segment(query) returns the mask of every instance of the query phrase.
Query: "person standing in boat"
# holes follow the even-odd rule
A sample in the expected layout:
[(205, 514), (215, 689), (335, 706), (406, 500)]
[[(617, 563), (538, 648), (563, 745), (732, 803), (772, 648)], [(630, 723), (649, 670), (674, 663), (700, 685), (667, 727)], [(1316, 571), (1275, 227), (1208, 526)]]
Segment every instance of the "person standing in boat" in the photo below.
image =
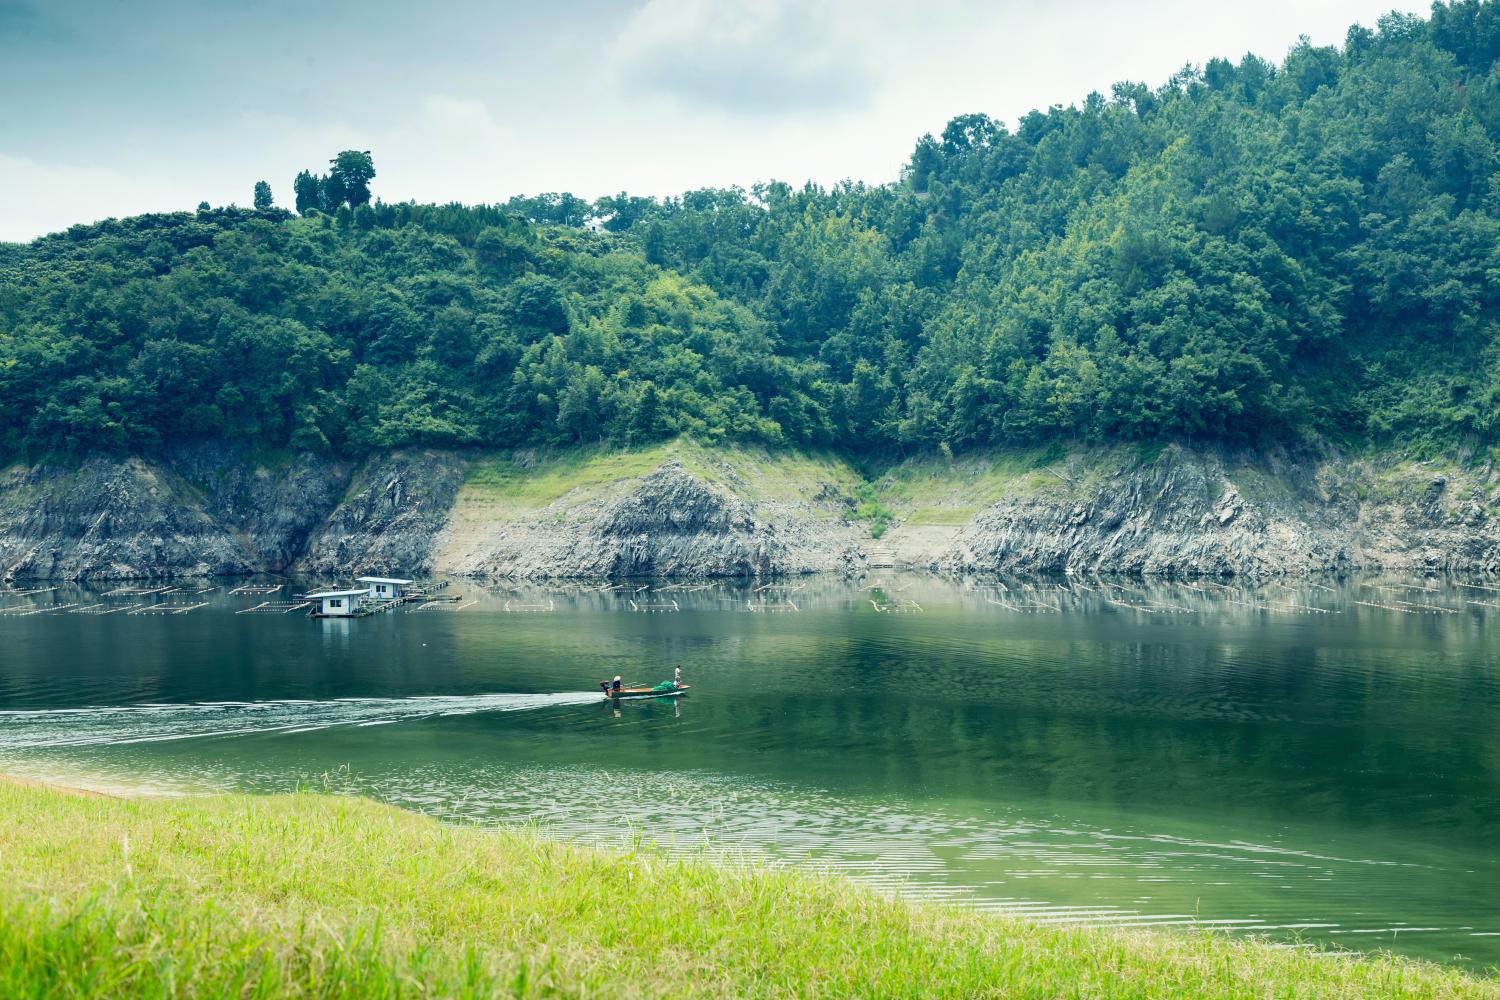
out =
[(613, 679), (611, 689), (613, 694), (617, 695), (621, 692), (622, 684), (622, 678), (620, 675), (616, 675)]
[(682, 678), (682, 668), (680, 664), (675, 666), (674, 675), (674, 686), (679, 689), (683, 687)]

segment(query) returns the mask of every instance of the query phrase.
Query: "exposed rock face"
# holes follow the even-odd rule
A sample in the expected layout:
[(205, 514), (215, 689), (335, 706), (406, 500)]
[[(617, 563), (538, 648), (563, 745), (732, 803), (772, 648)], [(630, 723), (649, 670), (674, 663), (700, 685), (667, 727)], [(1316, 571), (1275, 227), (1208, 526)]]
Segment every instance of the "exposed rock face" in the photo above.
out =
[(343, 573), (395, 566), (424, 570), (431, 541), (447, 516), (463, 466), (449, 455), (388, 456), (359, 470), (353, 495), (343, 500), (352, 476), (348, 464), (306, 453), (263, 465), (243, 450), (205, 443), (184, 447), (154, 460), (90, 457), (74, 469), (52, 464), (13, 468), (0, 476), (0, 576), (10, 579), (140, 579), (311, 570)]
[(183, 501), (190, 488), (179, 477), (138, 460), (116, 461), (93, 457), (74, 470), (48, 465), (9, 470), (0, 486), (0, 565), (6, 578), (27, 579), (130, 578), (245, 573), (253, 570), (254, 558), (227, 529), (199, 505)]
[(192, 488), (184, 499), (187, 504), (200, 497), (205, 511), (219, 529), (227, 530), (244, 551), (252, 572), (280, 572), (288, 569), (301, 552), (311, 531), (337, 506), (350, 477), (348, 464), (304, 453), (270, 466), (257, 462), (243, 451), (209, 443), (178, 450), (169, 459), (172, 472), (188, 480)]
[(1475, 486), (1461, 504), (1448, 503), (1445, 478), (1436, 476), (1416, 492), (1407, 484), (1387, 485), (1382, 496), (1359, 499), (1380, 476), (1374, 470), (1330, 456), (1295, 459), (1279, 453), (1236, 456), (1172, 446), (1151, 463), (1123, 469), (1099, 483), (1067, 495), (1049, 492), (1003, 500), (978, 515), (943, 551), (933, 553), (926, 564), (949, 571), (1030, 571), (1127, 573), (1165, 576), (1301, 574), (1375, 567), (1435, 569), (1490, 569), (1500, 566), (1500, 532), (1485, 512), (1482, 488)]
[(858, 532), (836, 520), (820, 525), (788, 515), (771, 523), (727, 490), (707, 484), (671, 461), (640, 480), (629, 492), (611, 499), (577, 504), (563, 500), (543, 510), (528, 524), (511, 524), (492, 534), (468, 541), (448, 564), (453, 572), (513, 578), (605, 578), (643, 576), (708, 577), (747, 577), (845, 570), (859, 564)]
[(426, 452), (422, 453), (398, 453), (370, 461), (357, 475), (342, 504), (327, 506), (326, 518), (307, 538), (305, 550), (293, 568), (300, 571), (338, 575), (426, 573), (433, 569), (434, 540), (445, 525), (464, 476), (465, 462), (448, 453)]
[(1263, 576), (1382, 567), (1415, 570), (1500, 570), (1500, 522), (1490, 501), (1492, 468), (1431, 470), (1402, 461), (1349, 460), (1334, 454), (1230, 453), (1173, 446), (1146, 462), (1119, 448), (1105, 464), (1083, 455), (1079, 471), (1025, 477), (963, 526), (897, 524), (881, 542), (871, 541), (867, 524), (853, 520), (848, 488), (803, 477), (793, 484), (713, 457), (698, 475), (672, 458), (648, 474), (577, 487), (538, 509), (462, 491), (469, 460), (447, 452), (411, 451), (378, 456), (357, 467), (322, 455), (278, 456), (269, 464), (242, 450), (201, 443), (152, 460), (93, 457), (73, 466), (49, 463), (0, 471), (0, 575), (8, 579), (159, 578), (286, 571), (331, 576), (444, 573), (496, 578), (749, 577), (862, 570), (868, 563), (911, 565), (952, 572), (1056, 572)]

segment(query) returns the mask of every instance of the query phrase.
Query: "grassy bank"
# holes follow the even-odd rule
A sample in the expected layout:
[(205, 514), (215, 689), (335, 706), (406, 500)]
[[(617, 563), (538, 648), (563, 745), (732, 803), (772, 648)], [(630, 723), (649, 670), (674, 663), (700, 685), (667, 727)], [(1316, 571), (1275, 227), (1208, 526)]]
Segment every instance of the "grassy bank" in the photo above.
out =
[(848, 462), (832, 454), (728, 444), (705, 447), (684, 437), (656, 446), (621, 449), (592, 446), (551, 449), (525, 449), (479, 457), (472, 463), (460, 494), (460, 503), (489, 503), (522, 512), (533, 512), (576, 492), (589, 497), (606, 497), (672, 461), (706, 482), (723, 486), (749, 502), (808, 502), (827, 486), (851, 495), (861, 479)]
[(1126, 934), (1031, 925), (885, 900), (842, 882), (788, 871), (756, 871), (572, 847), (529, 833), (452, 828), (363, 799), (303, 796), (131, 801), (70, 796), (51, 789), (0, 784), (0, 997), (186, 997), (668, 996), (1343, 997), (1347, 996), (1500, 997), (1500, 986), (1439, 968), (1386, 958), (1333, 958), (1209, 936)]

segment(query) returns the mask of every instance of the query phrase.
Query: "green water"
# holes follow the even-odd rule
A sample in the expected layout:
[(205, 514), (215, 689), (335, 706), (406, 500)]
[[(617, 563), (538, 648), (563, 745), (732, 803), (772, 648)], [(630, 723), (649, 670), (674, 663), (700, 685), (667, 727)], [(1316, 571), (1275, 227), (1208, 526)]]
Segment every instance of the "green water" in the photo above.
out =
[[(449, 819), (539, 822), (566, 836), (611, 843), (642, 834), (674, 852), (713, 848), (831, 868), (903, 895), (1072, 923), (1151, 926), (1199, 923), (1340, 947), (1378, 948), (1483, 967), (1500, 965), (1500, 594), (1489, 581), (1378, 579), (1297, 588), (965, 582), (894, 576), (877, 586), (814, 581), (794, 591), (660, 588), (634, 595), (578, 589), (483, 590), (455, 581), (465, 603), (341, 622), (243, 609), (292, 594), (249, 595), (207, 583), (147, 598), (66, 587), (38, 595), (0, 594), (0, 770), (172, 790), (345, 786)], [(607, 704), (593, 692), (602, 677), (657, 683), (680, 661), (693, 691), (683, 701)], [(179, 614), (129, 613), (153, 602), (207, 605)]]

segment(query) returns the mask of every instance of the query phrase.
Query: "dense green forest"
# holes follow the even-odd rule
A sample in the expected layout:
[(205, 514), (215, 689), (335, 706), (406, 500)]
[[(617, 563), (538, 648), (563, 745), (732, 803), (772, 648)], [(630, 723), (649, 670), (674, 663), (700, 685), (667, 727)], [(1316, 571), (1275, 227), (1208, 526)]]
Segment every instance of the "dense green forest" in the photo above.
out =
[(1297, 44), (1278, 66), (1251, 55), (1187, 67), (1157, 88), (1126, 82), (1074, 105), (1029, 113), (1011, 128), (973, 113), (918, 141), (899, 183), (692, 191), (678, 198), (540, 196), (487, 207), (372, 202), (373, 159), (347, 150), (323, 178), (306, 171), (293, 183), (301, 216), (270, 206), (270, 187), (255, 189), (255, 209), (224, 208), (108, 221), (0, 249), (0, 419), (12, 451), (149, 449), (203, 435), (351, 452), (403, 444), (492, 445), (586, 441), (641, 442), (682, 434), (873, 451), (1059, 440), (1282, 440), (1311, 434), (1352, 446), (1393, 442), (1424, 450), (1488, 447), (1500, 434), (1500, 0), (1459, 0), (1434, 6), (1430, 20), (1392, 14), (1333, 48)]

